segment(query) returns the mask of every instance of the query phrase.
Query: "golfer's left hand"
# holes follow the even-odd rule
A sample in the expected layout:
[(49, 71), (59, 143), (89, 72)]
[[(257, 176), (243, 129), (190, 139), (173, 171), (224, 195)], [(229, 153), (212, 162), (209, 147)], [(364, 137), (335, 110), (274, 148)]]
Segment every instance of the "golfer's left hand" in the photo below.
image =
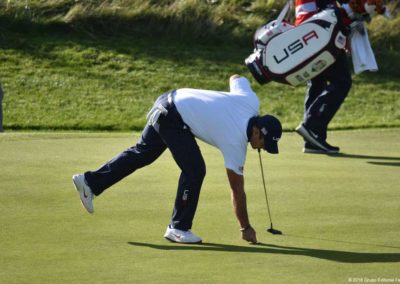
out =
[(247, 229), (241, 232), (242, 234), (242, 239), (247, 241), (251, 243), (252, 244), (257, 244), (256, 232), (250, 225)]

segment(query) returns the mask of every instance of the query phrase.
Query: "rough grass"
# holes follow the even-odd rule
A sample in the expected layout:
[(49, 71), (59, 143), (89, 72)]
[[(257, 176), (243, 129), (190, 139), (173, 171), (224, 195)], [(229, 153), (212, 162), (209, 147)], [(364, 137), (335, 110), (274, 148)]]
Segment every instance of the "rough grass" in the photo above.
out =
[(400, 260), (398, 182), (398, 172), (400, 164), (400, 129), (385, 130), (335, 131), (330, 135), (330, 142), (341, 147), (343, 154), (338, 156), (306, 155), (301, 153), (302, 139), (294, 133), (285, 133), (281, 140), (279, 155), (262, 154), (274, 227), (283, 231), (284, 236), (274, 236), (267, 233), (268, 221), (257, 153), (249, 149), (245, 172), (249, 214), (262, 245), (252, 246), (241, 241), (237, 222), (231, 209), (229, 187), (221, 155), (217, 150), (204, 144), (200, 144), (207, 166), (207, 172), (194, 224), (193, 231), (202, 237), (206, 244), (196, 246), (171, 244), (162, 238), (171, 213), (179, 172), (168, 152), (152, 165), (137, 172), (116, 185), (94, 201), (96, 213), (90, 215), (84, 211), (71, 181), (71, 174), (95, 168), (124, 149), (134, 144), (138, 137), (123, 133), (5, 133), (0, 136), (0, 164), (5, 165), (0, 172), (0, 252), (0, 278), (2, 283), (185, 283), (321, 283), (348, 283), (350, 278), (364, 279), (397, 278)]
[[(196, 44), (164, 40), (131, 37), (125, 38), (104, 37), (95, 39), (68, 34), (49, 33), (45, 35), (32, 34), (26, 39), (22, 33), (10, 38), (7, 43), (8, 47), (0, 51), (1, 68), (0, 75), (6, 94), (3, 102), (5, 127), (9, 129), (101, 129), (114, 130), (139, 129), (143, 126), (146, 112), (156, 97), (169, 89), (184, 87), (227, 90), (229, 74), (240, 73), (250, 78), (250, 74), (242, 62), (249, 52), (249, 48), (240, 46), (216, 44), (212, 46), (200, 43)], [(400, 126), (400, 82), (377, 74), (366, 76), (355, 76), (354, 86), (347, 100), (333, 122), (332, 127), (340, 128)], [(253, 85), (262, 102), (262, 113), (272, 113), (278, 116), (284, 124), (285, 129), (293, 129), (302, 118), (302, 104), (305, 92), (305, 87), (294, 88), (274, 83), (259, 87), (253, 80)]]
[[(33, 1), (0, 1), (0, 80), (6, 92), (4, 100), (4, 122), (6, 129), (92, 129), (116, 130), (139, 129), (143, 126), (145, 113), (159, 94), (173, 88), (189, 87), (227, 90), (227, 77), (235, 73), (251, 77), (243, 62), (252, 50), (251, 38), (255, 28), (270, 17), (274, 17), (282, 5), (279, 1), (155, 1)], [(395, 14), (394, 20), (389, 22), (379, 18), (369, 26), (380, 69), (378, 73), (354, 76), (355, 83), (347, 100), (331, 125), (335, 129), (366, 127), (391, 127), (400, 125), (400, 93), (399, 70), (394, 62), (399, 62), (399, 38), (398, 18)], [(273, 83), (260, 87), (253, 81), (253, 85), (262, 102), (262, 113), (273, 113), (281, 119), (286, 129), (293, 129), (302, 118), (302, 103), (305, 91), (304, 87), (293, 88)]]
[[(157, 33), (161, 31), (174, 36), (181, 34), (208, 38), (218, 35), (225, 38), (234, 35), (237, 39), (247, 37), (248, 33), (252, 33), (259, 25), (276, 18), (284, 4), (284, 0), (265, 1), (261, 0), (226, 0), (222, 1), (216, 0), (168, 0), (160, 1), (144, 0), (88, 0), (84, 1), (76, 0), (27, 0), (23, 1), (9, 0), (4, 0), (0, 3), (1, 15), (12, 20), (18, 20), (42, 24), (65, 24), (78, 29), (100, 33), (109, 32), (113, 33), (133, 31)], [(385, 23), (381, 17), (376, 17), (370, 27), (373, 32), (373, 38), (381, 42), (398, 45), (399, 25), (398, 11), (400, 7), (397, 1), (387, 1), (394, 18), (390, 23)], [(287, 17), (292, 20), (293, 16), (293, 11)], [(13, 26), (12, 22), (7, 24)]]

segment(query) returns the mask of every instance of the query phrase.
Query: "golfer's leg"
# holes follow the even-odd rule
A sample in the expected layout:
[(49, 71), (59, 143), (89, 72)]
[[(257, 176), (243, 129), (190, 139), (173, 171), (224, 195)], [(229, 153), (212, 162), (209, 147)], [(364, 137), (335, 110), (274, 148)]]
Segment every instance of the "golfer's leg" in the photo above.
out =
[(96, 171), (89, 171), (85, 173), (85, 178), (89, 186), (96, 196), (102, 193), (106, 189), (116, 183), (136, 170), (149, 164), (156, 160), (163, 152), (166, 148), (164, 143), (152, 126), (146, 126), (142, 134), (141, 139), (136, 145), (126, 150), (106, 163)]
[(181, 128), (160, 127), (160, 134), (170, 150), (176, 162), (182, 171), (180, 176), (176, 198), (172, 216), (171, 225), (175, 228), (185, 231), (192, 228), (192, 222), (196, 211), (202, 184), (206, 173), (204, 161), (196, 141), (192, 133), (188, 130)]

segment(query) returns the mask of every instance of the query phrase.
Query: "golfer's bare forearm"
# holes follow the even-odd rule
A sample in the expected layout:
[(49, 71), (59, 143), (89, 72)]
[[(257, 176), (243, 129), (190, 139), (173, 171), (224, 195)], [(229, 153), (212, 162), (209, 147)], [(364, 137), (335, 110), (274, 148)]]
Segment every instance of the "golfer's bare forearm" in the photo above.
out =
[(231, 170), (227, 169), (227, 173), (231, 188), (231, 194), (233, 209), (236, 216), (242, 228), (246, 227), (250, 224), (248, 216), (247, 209), (246, 195), (244, 189), (244, 181), (243, 176), (237, 174)]

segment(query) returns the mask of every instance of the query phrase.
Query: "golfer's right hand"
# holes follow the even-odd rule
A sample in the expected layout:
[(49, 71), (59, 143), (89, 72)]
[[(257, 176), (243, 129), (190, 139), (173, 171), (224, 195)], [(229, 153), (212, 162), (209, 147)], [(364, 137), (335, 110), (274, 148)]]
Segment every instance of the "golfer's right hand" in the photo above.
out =
[(252, 244), (257, 244), (256, 231), (250, 226), (244, 230), (241, 231), (242, 235), (242, 239), (251, 243)]

